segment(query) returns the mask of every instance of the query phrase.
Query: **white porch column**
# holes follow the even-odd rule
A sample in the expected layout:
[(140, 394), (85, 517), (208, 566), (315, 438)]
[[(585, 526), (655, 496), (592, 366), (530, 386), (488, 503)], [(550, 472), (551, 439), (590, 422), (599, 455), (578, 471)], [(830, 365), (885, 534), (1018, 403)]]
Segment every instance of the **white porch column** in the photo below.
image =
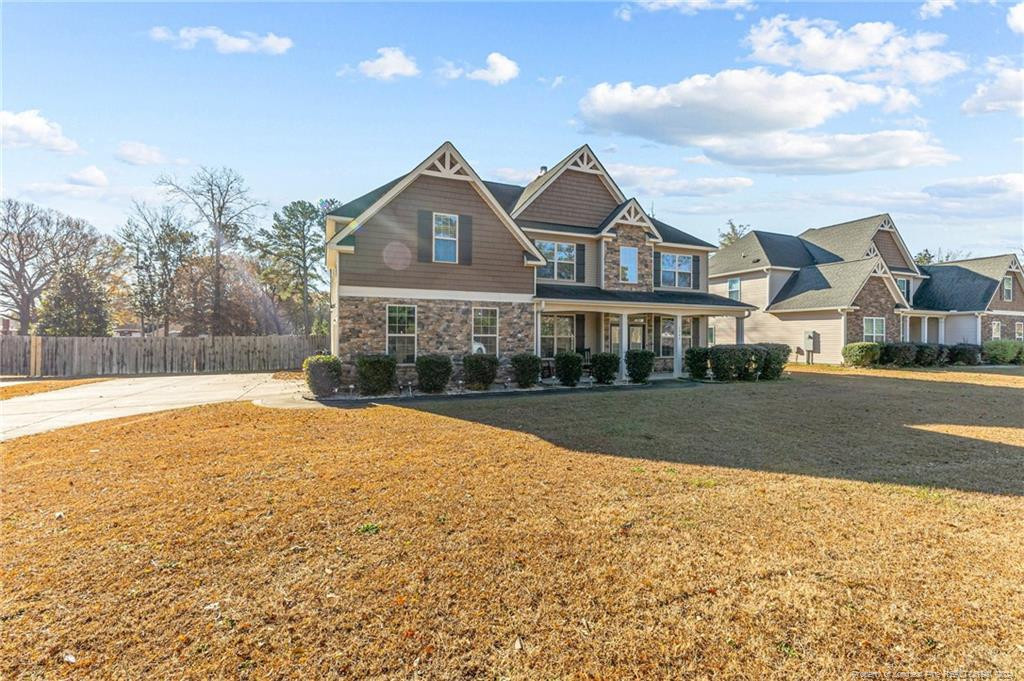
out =
[(619, 374), (621, 380), (627, 380), (625, 355), (628, 348), (628, 333), (629, 329), (628, 322), (628, 314), (620, 314), (620, 359)]
[(911, 341), (910, 332), (910, 319), (909, 315), (905, 315), (900, 319), (902, 319), (901, 323), (903, 327), (903, 340), (907, 342)]
[(928, 316), (923, 316), (921, 324), (921, 343), (928, 343)]
[(945, 328), (944, 330), (945, 322), (945, 318), (940, 316), (938, 323), (938, 344), (945, 344)]
[(538, 357), (541, 356), (541, 312), (535, 308), (535, 353)]
[(683, 316), (678, 314), (674, 316), (675, 322), (674, 350), (673, 359), (673, 375), (678, 378), (682, 375), (682, 339), (681, 328)]

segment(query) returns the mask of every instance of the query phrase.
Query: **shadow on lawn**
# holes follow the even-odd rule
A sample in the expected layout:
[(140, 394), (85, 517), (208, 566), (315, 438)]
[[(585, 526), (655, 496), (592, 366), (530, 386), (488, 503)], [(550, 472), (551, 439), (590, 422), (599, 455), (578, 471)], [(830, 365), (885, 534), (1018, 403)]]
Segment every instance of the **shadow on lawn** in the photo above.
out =
[(900, 484), (942, 487), (990, 493), (1024, 495), (1024, 389), (924, 381), (907, 378), (796, 373), (792, 379), (760, 384), (701, 385), (696, 388), (513, 397), (503, 399), (428, 401), (399, 406), (530, 433), (565, 448), (625, 457)]

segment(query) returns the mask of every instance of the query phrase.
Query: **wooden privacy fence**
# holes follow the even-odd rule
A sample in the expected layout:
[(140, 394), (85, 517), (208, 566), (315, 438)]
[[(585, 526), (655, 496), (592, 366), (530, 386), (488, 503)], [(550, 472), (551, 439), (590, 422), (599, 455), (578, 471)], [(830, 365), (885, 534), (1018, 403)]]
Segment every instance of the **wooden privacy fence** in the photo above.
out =
[(20, 375), (69, 377), (115, 375), (214, 373), (223, 372), (256, 372), (295, 369), (300, 368), (304, 358), (328, 347), (327, 336), (232, 336), (198, 337), (92, 337), (0, 336), (0, 375)]

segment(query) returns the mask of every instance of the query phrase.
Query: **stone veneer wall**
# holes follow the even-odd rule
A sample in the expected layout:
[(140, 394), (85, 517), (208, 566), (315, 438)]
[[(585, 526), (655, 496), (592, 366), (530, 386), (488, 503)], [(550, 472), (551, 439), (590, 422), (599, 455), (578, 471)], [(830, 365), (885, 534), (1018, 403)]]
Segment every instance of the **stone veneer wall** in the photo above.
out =
[(895, 311), (896, 301), (881, 277), (871, 276), (852, 304), (860, 309), (847, 312), (847, 343), (863, 341), (863, 318), (868, 317), (884, 317), (886, 321), (886, 341), (892, 343), (900, 342), (900, 318)]
[[(485, 301), (415, 300), (392, 298), (340, 297), (338, 308), (339, 355), (344, 365), (344, 381), (351, 381), (355, 375), (355, 358), (360, 355), (385, 353), (387, 343), (386, 311), (388, 305), (415, 305), (417, 309), (417, 354), (443, 354), (451, 356), (456, 363), (456, 371), (453, 381), (461, 378), (461, 357), (470, 351), (473, 307), (496, 307), (499, 311), (498, 334), (500, 367), (499, 381), (510, 375), (509, 358), (514, 354), (522, 352), (535, 352), (533, 303), (498, 303)], [(400, 365), (398, 371), (399, 381), (415, 380), (415, 368), (410, 365)]]
[[(604, 288), (612, 290), (653, 291), (654, 286), (653, 277), (653, 246), (648, 242), (645, 230), (641, 227), (618, 223), (615, 228), (618, 235), (613, 239), (604, 243), (603, 249), (604, 269)], [(620, 282), (619, 269), (620, 263), (619, 250), (621, 246), (636, 247), (638, 251), (638, 283)]]
[(1001, 340), (1015, 340), (1015, 324), (1019, 322), (1024, 322), (1024, 316), (1005, 314), (1001, 314), (998, 312), (983, 314), (982, 319), (981, 330), (982, 342), (992, 340), (992, 322), (997, 321), (1001, 322)]

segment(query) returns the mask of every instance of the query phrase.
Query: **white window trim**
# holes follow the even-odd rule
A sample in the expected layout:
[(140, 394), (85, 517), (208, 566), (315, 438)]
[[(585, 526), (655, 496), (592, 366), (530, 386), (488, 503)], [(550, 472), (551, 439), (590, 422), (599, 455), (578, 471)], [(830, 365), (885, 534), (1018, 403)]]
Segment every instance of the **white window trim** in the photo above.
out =
[[(885, 317), (863, 317), (862, 341), (869, 342), (884, 343), (886, 335), (886, 321)], [(873, 322), (881, 321), (881, 334), (877, 333), (877, 326), (873, 324), (875, 333), (870, 334), (871, 338), (868, 337), (867, 328), (869, 320)], [(876, 340), (879, 335), (881, 336), (881, 340)]]
[[(543, 317), (547, 316), (555, 318), (564, 317), (572, 320), (571, 328), (572, 332), (568, 337), (572, 339), (573, 350), (575, 350), (576, 344), (576, 338), (575, 334), (576, 324), (575, 314), (564, 313), (541, 314), (541, 330), (543, 327)], [(552, 348), (555, 355), (558, 352), (558, 339), (564, 337), (557, 334), (557, 320), (553, 326), (554, 331), (552, 335), (548, 336), (541, 334), (539, 337), (540, 341), (538, 347), (543, 346), (543, 338), (553, 338)], [(541, 359), (553, 359), (554, 355), (548, 356), (541, 355)]]
[[(680, 317), (683, 322), (689, 320), (689, 327), (690, 331), (689, 336), (683, 335), (681, 329), (676, 330), (672, 335), (672, 340), (670, 346), (672, 348), (669, 354), (661, 354), (662, 346), (662, 337), (664, 336), (665, 320), (671, 320), (675, 327), (676, 315), (659, 315), (661, 318), (660, 330), (661, 334), (657, 339), (657, 352), (656, 357), (661, 358), (670, 358), (675, 356), (675, 337), (678, 333), (683, 341), (688, 339), (690, 344), (689, 347), (693, 347), (693, 330), (696, 323), (695, 318), (684, 316)], [(685, 354), (687, 347), (683, 347), (683, 353)]]
[(392, 336), (396, 337), (407, 337), (411, 334), (392, 334), (389, 327), (390, 309), (398, 307), (412, 307), (414, 310), (414, 330), (412, 335), (414, 342), (413, 362), (409, 363), (397, 362), (401, 366), (410, 366), (415, 364), (415, 360), (418, 356), (418, 305), (414, 304), (388, 304), (386, 307), (385, 322), (385, 332), (386, 337), (385, 342), (384, 354), (390, 355), (390, 339)]
[(991, 321), (991, 338), (994, 340), (1001, 340), (1001, 327), (1002, 329), (1001, 321)]
[[(639, 251), (638, 247), (630, 246), (619, 246), (619, 283), (639, 283)], [(634, 252), (635, 258), (634, 262), (635, 266), (634, 270), (636, 275), (635, 279), (631, 280), (627, 278), (623, 278), (624, 269), (623, 264), (623, 252), (628, 249)]]
[[(656, 285), (660, 287), (690, 289), (696, 288), (693, 284), (693, 254), (680, 254), (656, 252), (656, 255), (661, 263), (660, 267), (662, 277), (664, 277), (665, 270), (664, 263), (661, 259), (663, 256), (667, 255), (672, 257), (675, 263), (675, 267), (666, 270), (674, 273), (674, 284), (667, 286), (664, 284), (663, 280), (659, 280)], [(679, 274), (689, 274), (691, 285), (688, 287), (683, 287), (679, 285)], [(690, 265), (689, 271), (678, 269), (678, 265), (681, 258), (685, 258), (689, 259)]]
[[(727, 280), (727, 298), (732, 300), (741, 301), (741, 279), (738, 277), (734, 277)], [(736, 296), (734, 299), (732, 296), (732, 282), (736, 281)]]
[[(900, 277), (896, 279), (897, 287), (904, 296), (904, 297), (909, 303), (910, 299), (911, 282), (909, 278)], [(905, 291), (901, 285), (901, 282), (904, 282), (906, 286), (906, 290)]]
[[(459, 256), (459, 216), (455, 214), (432, 212), (432, 240), (431, 244), (432, 254), (432, 262), (442, 264), (458, 264)], [(437, 216), (451, 217), (455, 219), (455, 257), (454, 261), (436, 260), (436, 242), (439, 238), (436, 232), (436, 222)], [(440, 237), (441, 240), (448, 241), (454, 241), (450, 237)]]
[[(470, 353), (473, 353), (473, 344), (477, 337), (494, 337), (495, 341), (495, 356), (500, 357), (500, 309), (496, 307), (479, 306), (481, 307), (471, 307), (471, 324)], [(477, 334), (475, 331), (476, 310), (493, 310), (495, 314), (495, 334)]]
[(1011, 302), (1013, 299), (1013, 281), (1012, 277), (1003, 277), (1001, 285), (1002, 295), (1002, 302)]
[(1024, 341), (1024, 322), (1015, 322), (1015, 340), (1020, 341)]
[[(553, 247), (554, 257), (551, 262), (552, 266), (552, 277), (539, 276), (540, 268), (537, 269), (538, 273), (537, 278), (547, 281), (576, 281), (575, 275), (577, 260), (577, 250), (579, 245), (575, 242), (552, 241), (544, 240), (539, 240), (534, 243), (540, 251), (540, 244), (552, 244)], [(573, 277), (566, 279), (558, 279), (558, 264), (573, 264)], [(559, 259), (559, 246), (573, 246), (573, 260), (569, 260)]]
[(708, 325), (707, 330), (707, 344), (709, 347), (715, 345), (716, 337), (716, 327), (713, 325)]

